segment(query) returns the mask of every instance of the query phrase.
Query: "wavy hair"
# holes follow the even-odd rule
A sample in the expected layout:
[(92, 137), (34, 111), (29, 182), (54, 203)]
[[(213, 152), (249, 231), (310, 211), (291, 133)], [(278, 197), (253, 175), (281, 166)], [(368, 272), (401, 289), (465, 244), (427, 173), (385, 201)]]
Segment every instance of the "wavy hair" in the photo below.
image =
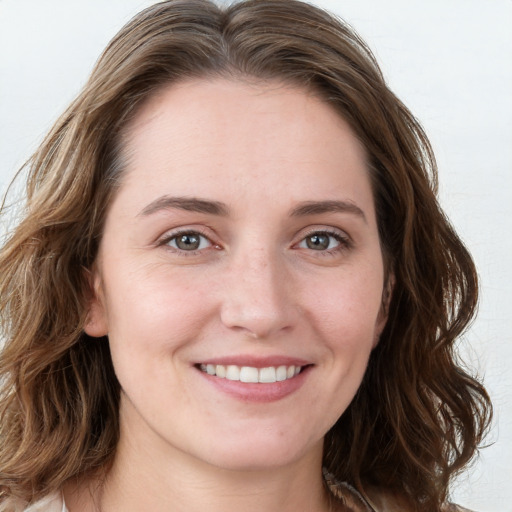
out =
[(5, 343), (0, 356), (0, 502), (9, 498), (36, 499), (59, 488), (69, 478), (88, 474), (111, 463), (118, 439), (119, 388), (110, 357), (107, 340), (88, 337), (83, 330), (90, 291), (87, 271), (95, 260), (106, 212), (123, 171), (123, 130), (144, 102), (163, 86), (183, 79), (219, 77), (248, 80), (275, 80), (309, 89), (337, 111), (349, 124), (366, 149), (387, 275), (395, 276), (389, 318), (355, 399), (325, 438), (324, 465), (337, 479), (349, 482), (363, 493), (371, 485), (395, 491), (411, 503), (411, 510), (436, 512), (447, 498), (450, 479), (472, 459), (489, 425), (492, 408), (484, 387), (457, 362), (455, 344), (476, 312), (478, 285), (473, 260), (441, 210), (436, 198), (437, 174), (431, 147), (420, 125), (387, 86), (371, 51), (347, 24), (318, 8), (295, 0), (247, 0), (222, 8), (207, 0), (172, 0), (158, 3), (140, 13), (115, 36), (98, 61), (84, 89), (57, 122), (29, 162), (25, 208), (20, 223), (10, 232), (0, 253), (0, 318)]

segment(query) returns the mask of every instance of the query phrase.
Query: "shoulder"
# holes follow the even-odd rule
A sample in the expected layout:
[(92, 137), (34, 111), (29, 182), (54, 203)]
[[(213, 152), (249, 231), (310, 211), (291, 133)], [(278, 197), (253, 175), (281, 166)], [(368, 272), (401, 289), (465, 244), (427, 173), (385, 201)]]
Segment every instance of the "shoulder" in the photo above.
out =
[(450, 504), (446, 506), (446, 508), (442, 511), (445, 512), (474, 512), (474, 511), (454, 504)]
[[(402, 496), (396, 493), (372, 487), (365, 489), (364, 497), (355, 489), (350, 485), (344, 482), (340, 482), (333, 478), (333, 476), (325, 472), (324, 477), (330, 491), (338, 500), (344, 506), (344, 510), (349, 510), (352, 512), (411, 512), (412, 508), (410, 503)], [(442, 512), (473, 512), (465, 508), (452, 504), (448, 504), (443, 507)]]
[(0, 512), (68, 512), (62, 498), (61, 493), (56, 493), (46, 496), (46, 497), (31, 504), (28, 504), (19, 500), (9, 499), (0, 503)]
[[(410, 512), (411, 508), (410, 506), (404, 498), (392, 492), (383, 491), (378, 489), (368, 489), (368, 497), (371, 505), (375, 511), (382, 512)], [(442, 512), (473, 512), (468, 509), (461, 507), (457, 505), (448, 503), (442, 507)]]

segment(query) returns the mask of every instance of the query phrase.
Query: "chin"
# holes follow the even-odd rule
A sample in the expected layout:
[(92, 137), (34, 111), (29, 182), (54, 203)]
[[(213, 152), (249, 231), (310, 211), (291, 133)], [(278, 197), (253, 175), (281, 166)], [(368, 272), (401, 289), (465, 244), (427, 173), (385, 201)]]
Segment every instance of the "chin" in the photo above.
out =
[(234, 471), (251, 471), (266, 470), (291, 465), (302, 459), (317, 455), (321, 459), (323, 448), (323, 439), (311, 445), (298, 442), (294, 444), (285, 434), (272, 439), (272, 436), (256, 439), (246, 436), (238, 442), (232, 439), (229, 445), (219, 446), (208, 450), (207, 462), (222, 469)]

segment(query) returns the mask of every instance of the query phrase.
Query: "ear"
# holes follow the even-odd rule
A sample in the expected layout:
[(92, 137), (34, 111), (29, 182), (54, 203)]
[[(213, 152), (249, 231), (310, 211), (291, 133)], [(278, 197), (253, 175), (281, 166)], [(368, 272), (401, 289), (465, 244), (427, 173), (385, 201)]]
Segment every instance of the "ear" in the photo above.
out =
[(376, 347), (379, 341), (388, 319), (389, 313), (389, 308), (392, 297), (395, 284), (395, 275), (390, 273), (387, 277), (383, 288), (383, 292), (382, 296), (381, 307), (377, 319), (375, 329), (375, 337), (373, 347), (374, 349)]
[(97, 268), (90, 269), (84, 269), (89, 286), (88, 289), (88, 296), (87, 313), (84, 330), (89, 336), (96, 337), (106, 336), (108, 333), (108, 324), (102, 280)]

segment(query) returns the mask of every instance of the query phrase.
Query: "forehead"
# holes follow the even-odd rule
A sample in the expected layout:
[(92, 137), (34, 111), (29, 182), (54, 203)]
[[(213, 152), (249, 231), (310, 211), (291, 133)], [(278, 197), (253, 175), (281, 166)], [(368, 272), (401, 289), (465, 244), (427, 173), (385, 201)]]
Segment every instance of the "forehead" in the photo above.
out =
[(126, 130), (124, 150), (127, 158), (126, 182), (143, 181), (145, 186), (179, 188), (179, 194), (208, 196), (216, 186), (215, 194), (225, 195), (236, 193), (246, 195), (278, 188), (285, 192), (289, 200), (339, 199), (339, 194), (366, 201), (371, 197), (365, 150), (347, 123), (333, 108), (305, 89), (278, 82), (254, 82), (218, 79), (214, 80), (192, 80), (170, 85), (161, 89), (144, 104)]
[[(358, 141), (348, 124), (336, 110), (325, 102), (312, 90), (279, 81), (216, 78), (187, 80), (163, 86), (144, 103), (125, 130), (129, 144), (136, 137), (138, 145), (145, 142), (156, 143), (155, 136), (164, 125), (167, 135), (175, 137), (178, 142), (180, 134), (189, 135), (182, 130), (197, 130), (197, 134), (208, 137), (211, 142), (247, 142), (247, 136), (259, 135), (255, 143), (262, 143), (278, 134), (280, 126), (291, 130), (289, 139), (295, 136), (307, 137), (316, 145), (329, 142), (330, 137), (326, 138), (325, 133), (329, 131), (341, 143), (340, 132), (349, 135), (359, 158), (365, 159), (365, 149)], [(235, 127), (243, 131), (234, 131)]]

